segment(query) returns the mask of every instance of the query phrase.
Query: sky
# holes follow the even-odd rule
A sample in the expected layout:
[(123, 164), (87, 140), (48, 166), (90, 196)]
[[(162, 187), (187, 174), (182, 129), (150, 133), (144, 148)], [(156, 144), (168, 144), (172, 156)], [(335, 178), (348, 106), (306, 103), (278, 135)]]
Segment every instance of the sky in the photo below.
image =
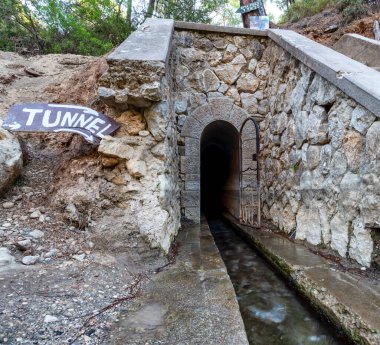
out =
[(281, 16), (282, 12), (275, 4), (269, 1), (268, 0), (265, 7), (268, 14), (272, 14), (274, 16), (274, 20), (275, 22), (278, 21), (279, 17)]

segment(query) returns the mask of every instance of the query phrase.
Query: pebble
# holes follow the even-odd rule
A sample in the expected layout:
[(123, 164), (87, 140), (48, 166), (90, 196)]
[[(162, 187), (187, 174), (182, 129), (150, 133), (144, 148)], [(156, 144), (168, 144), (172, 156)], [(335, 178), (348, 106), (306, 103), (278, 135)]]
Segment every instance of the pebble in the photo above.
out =
[(2, 227), (10, 227), (11, 225), (11, 223), (7, 222), (5, 223), (4, 224), (3, 222)]
[(31, 246), (31, 241), (28, 239), (24, 240), (22, 240), (17, 242), (18, 245), (25, 248), (25, 249), (29, 249)]
[(44, 323), (50, 323), (58, 321), (58, 318), (54, 316), (50, 315), (46, 315), (44, 318)]
[(77, 255), (73, 255), (73, 258), (78, 261), (82, 262), (85, 258), (85, 254), (79, 254)]
[(139, 131), (139, 136), (143, 137), (147, 137), (149, 135), (149, 131), (145, 130), (141, 130), (143, 131)]
[(37, 210), (38, 211), (34, 211), (30, 214), (30, 218), (32, 219), (35, 219), (40, 218), (41, 214), (41, 212)]
[(14, 205), (14, 203), (12, 202), (6, 202), (2, 204), (2, 207), (5, 209), (9, 209), (13, 207)]
[(39, 260), (39, 256), (25, 256), (24, 258), (23, 256), (22, 263), (25, 265), (32, 265), (36, 264)]
[(363, 271), (366, 271), (366, 267), (361, 267), (362, 272)]
[(43, 257), (48, 258), (54, 257), (58, 254), (58, 250), (54, 249), (51, 250), (43, 255), (45, 256)]
[(37, 229), (32, 231), (29, 233), (29, 237), (30, 236), (34, 239), (39, 239), (43, 237), (44, 237), (44, 232), (43, 232), (40, 230)]

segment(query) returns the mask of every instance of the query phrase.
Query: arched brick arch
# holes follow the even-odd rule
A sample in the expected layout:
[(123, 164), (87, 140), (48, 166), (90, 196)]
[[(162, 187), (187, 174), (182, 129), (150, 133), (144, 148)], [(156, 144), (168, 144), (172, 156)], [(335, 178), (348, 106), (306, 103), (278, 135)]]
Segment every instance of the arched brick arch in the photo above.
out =
[(235, 105), (232, 99), (225, 97), (210, 99), (208, 103), (197, 108), (188, 116), (182, 129), (181, 134), (185, 139), (185, 155), (181, 157), (181, 173), (184, 179), (184, 186), (181, 192), (181, 207), (184, 211), (185, 217), (199, 224), (200, 220), (200, 145), (202, 133), (206, 126), (215, 121), (221, 120), (232, 124), (239, 132), (243, 122), (249, 115), (245, 110)]

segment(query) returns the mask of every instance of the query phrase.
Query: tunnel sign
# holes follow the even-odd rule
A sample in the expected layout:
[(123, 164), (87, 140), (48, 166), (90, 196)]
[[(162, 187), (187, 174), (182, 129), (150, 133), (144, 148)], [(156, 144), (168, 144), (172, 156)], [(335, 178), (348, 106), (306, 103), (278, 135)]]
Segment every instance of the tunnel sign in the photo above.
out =
[(8, 112), (7, 116), (3, 123), (3, 128), (12, 131), (41, 132), (70, 132), (82, 135), (88, 142), (95, 143), (99, 142), (105, 135), (109, 135), (121, 126), (117, 122), (109, 117), (94, 110), (86, 107), (74, 105), (53, 104), (39, 103), (25, 103), (12, 106)]

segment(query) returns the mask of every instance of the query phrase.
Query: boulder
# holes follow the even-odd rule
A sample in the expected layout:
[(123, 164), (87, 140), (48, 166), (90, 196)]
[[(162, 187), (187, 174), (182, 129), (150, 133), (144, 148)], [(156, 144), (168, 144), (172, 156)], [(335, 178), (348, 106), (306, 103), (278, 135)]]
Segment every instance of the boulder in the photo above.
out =
[(9, 188), (21, 172), (23, 164), (21, 147), (17, 138), (7, 131), (1, 128), (0, 129), (0, 193), (2, 193)]

